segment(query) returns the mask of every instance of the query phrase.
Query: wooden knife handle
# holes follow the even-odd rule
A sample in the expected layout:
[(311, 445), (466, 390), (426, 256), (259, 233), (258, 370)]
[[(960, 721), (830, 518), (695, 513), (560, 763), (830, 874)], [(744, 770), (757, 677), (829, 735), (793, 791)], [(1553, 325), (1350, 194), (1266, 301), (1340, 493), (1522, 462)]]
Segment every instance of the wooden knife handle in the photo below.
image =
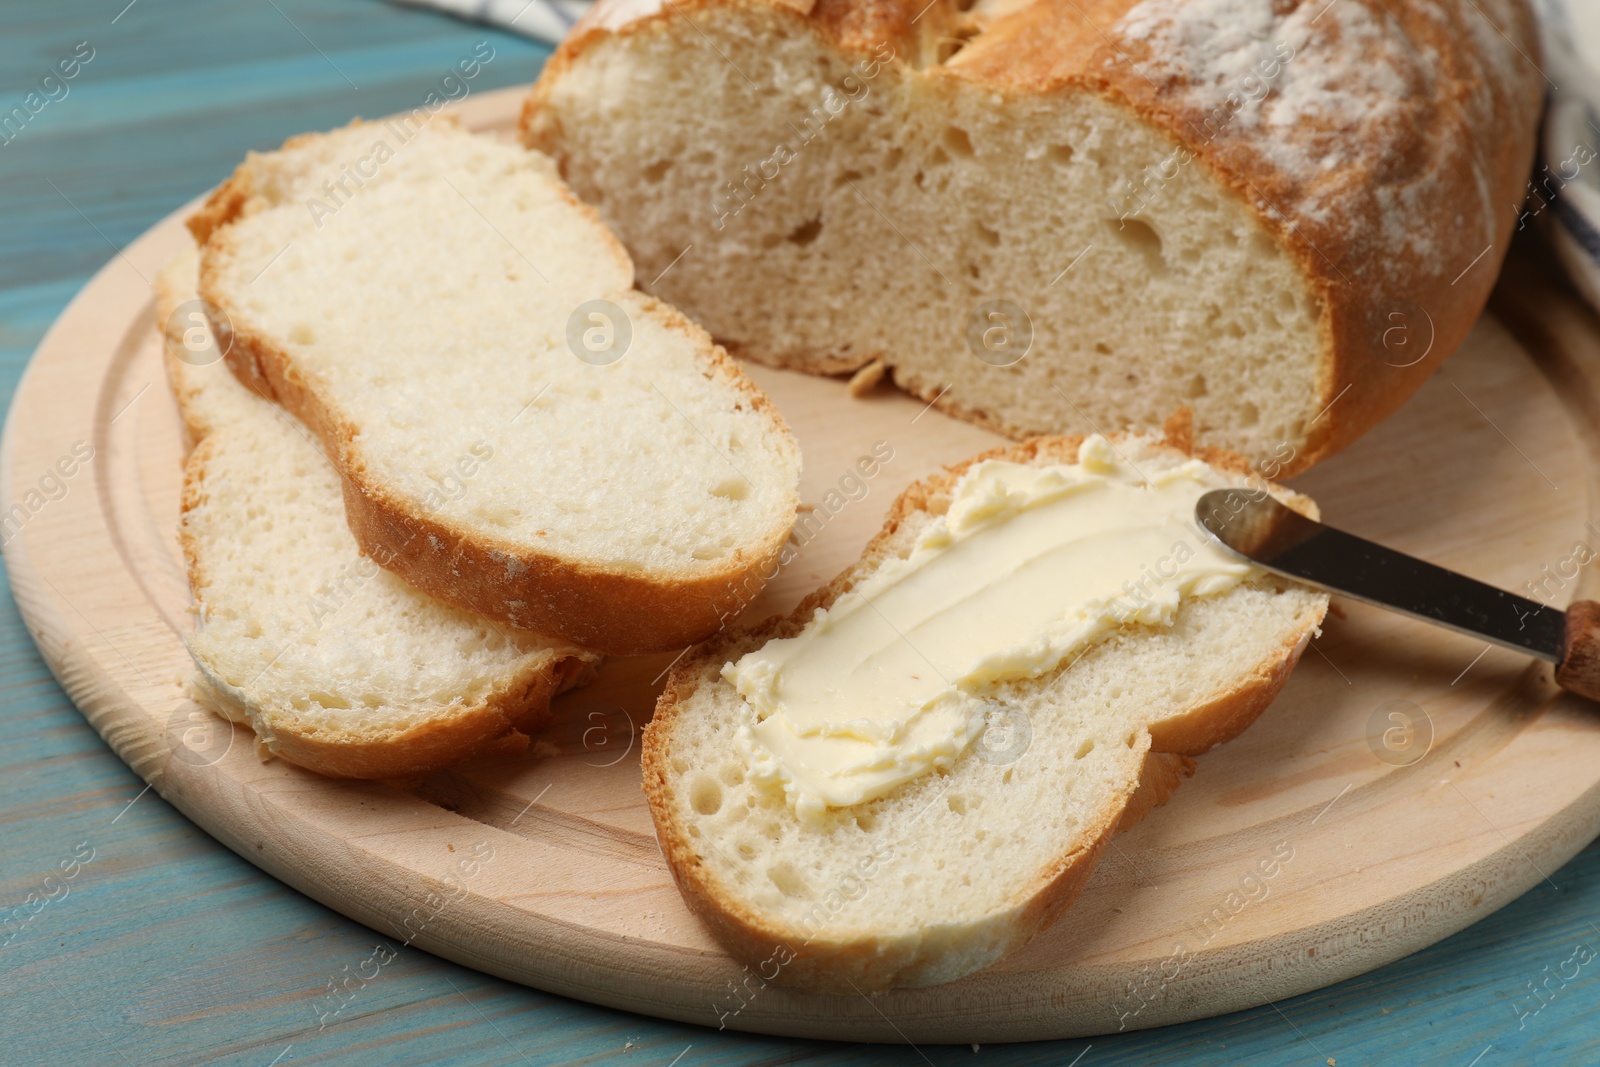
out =
[(1555, 672), (1555, 680), (1562, 688), (1589, 699), (1600, 701), (1600, 601), (1581, 600), (1573, 603), (1566, 609), (1563, 657)]

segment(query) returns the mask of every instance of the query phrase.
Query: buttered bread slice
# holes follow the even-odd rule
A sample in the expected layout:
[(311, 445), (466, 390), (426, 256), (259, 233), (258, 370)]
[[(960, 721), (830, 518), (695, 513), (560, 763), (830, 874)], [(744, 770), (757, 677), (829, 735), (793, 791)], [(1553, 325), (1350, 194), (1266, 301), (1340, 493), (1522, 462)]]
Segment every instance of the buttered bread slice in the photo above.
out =
[(459, 129), (442, 116), (426, 126), (363, 124), (293, 139), (278, 151), (251, 155), (190, 223), (203, 245), (200, 290), (232, 325), (231, 366), (254, 389), (279, 401), (315, 431), (342, 480), (348, 525), (369, 556), (428, 594), (496, 620), (606, 652), (631, 653), (677, 648), (712, 632), (761, 585), (788, 534), (798, 504), (799, 446), (768, 399), (706, 333), (671, 308), (633, 289), (633, 263), (596, 216), (570, 195), (545, 156)]
[(733, 953), (778, 981), (815, 989), (868, 991), (949, 981), (988, 965), (1047, 926), (1078, 893), (1110, 836), (1171, 794), (1191, 757), (1241, 732), (1276, 696), (1326, 611), (1327, 595), (1270, 576), (1213, 544), (1193, 521), (1195, 502), (1210, 488), (1269, 493), (1314, 516), (1314, 503), (1263, 482), (1236, 456), (1193, 452), (1153, 437), (1046, 438), (984, 455), (907, 489), (860, 561), (782, 620), (710, 641), (675, 666), (644, 739), (643, 780), (663, 850), (687, 901)]
[(180, 536), (196, 606), (197, 627), (186, 643), (197, 668), (190, 687), (203, 704), (254, 730), (259, 748), (312, 770), (339, 777), (390, 778), (419, 773), (482, 754), (521, 752), (555, 695), (582, 679), (599, 656), (535, 635), (505, 628), (424, 595), (363, 555), (345, 523), (339, 478), (306, 428), (278, 406), (246, 389), (207, 347), (185, 348), (186, 333), (204, 327), (195, 293), (197, 259), (192, 253), (172, 262), (157, 279), (159, 322), (167, 324), (166, 366), (192, 448), (186, 463)]

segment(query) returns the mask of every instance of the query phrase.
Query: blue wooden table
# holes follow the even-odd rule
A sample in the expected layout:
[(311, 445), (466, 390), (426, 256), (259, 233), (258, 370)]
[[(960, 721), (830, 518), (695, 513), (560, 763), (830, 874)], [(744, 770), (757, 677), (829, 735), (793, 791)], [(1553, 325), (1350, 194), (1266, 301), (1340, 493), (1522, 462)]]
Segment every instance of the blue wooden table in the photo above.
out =
[[(119, 761), (79, 716), (40, 660), (7, 593), (0, 610), (0, 917), (38, 888), (64, 858), (91, 856), (63, 896), (0, 935), (0, 1064), (129, 1064), (486, 1063), (516, 1065), (612, 1062), (653, 1067), (812, 1062), (915, 1065), (1112, 1064), (1451, 1064), (1600, 1064), (1600, 968), (1584, 968), (1570, 983), (1551, 976), (1575, 951), (1600, 949), (1600, 848), (1593, 846), (1513, 905), (1439, 945), (1365, 977), (1273, 1006), (1177, 1027), (1078, 1041), (1007, 1046), (850, 1046), (755, 1037), (659, 1021), (586, 1005), (493, 979), (412, 949), (404, 951), (336, 1022), (320, 1030), (313, 1006), (331, 977), (359, 964), (384, 938), (285, 887), (217, 843), (164, 803)], [(0, 395), (7, 403), (35, 344), (76, 290), (120, 246), (226, 175), (247, 149), (273, 147), (290, 134), (411, 107), (480, 41), (489, 40), (495, 55), (472, 85), (476, 91), (530, 81), (549, 50), (506, 34), (368, 0), (260, 0), (227, 4), (180, 0), (10, 0), (0, 8), (0, 116), (42, 94), (0, 133)], [(39, 85), (64, 60), (75, 76)]]

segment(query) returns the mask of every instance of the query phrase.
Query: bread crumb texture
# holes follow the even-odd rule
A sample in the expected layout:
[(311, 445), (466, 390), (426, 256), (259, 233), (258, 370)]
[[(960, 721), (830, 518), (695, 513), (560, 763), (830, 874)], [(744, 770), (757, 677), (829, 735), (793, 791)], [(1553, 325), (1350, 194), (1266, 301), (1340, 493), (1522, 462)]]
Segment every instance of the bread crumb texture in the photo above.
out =
[(765, 362), (831, 374), (884, 362), (898, 385), (949, 412), (1010, 435), (1159, 428), (1180, 407), (1192, 409), (1197, 440), (1298, 471), (1338, 449), (1397, 407), (1462, 339), (1484, 303), (1522, 199), (1542, 91), (1532, 15), (1519, 0), (976, 0), (827, 0), (797, 4), (697, 0), (673, 13), (650, 3), (602, 1), (548, 64), (524, 111), (524, 139), (554, 154), (573, 188), (612, 222), (655, 291), (686, 310), (733, 350)]

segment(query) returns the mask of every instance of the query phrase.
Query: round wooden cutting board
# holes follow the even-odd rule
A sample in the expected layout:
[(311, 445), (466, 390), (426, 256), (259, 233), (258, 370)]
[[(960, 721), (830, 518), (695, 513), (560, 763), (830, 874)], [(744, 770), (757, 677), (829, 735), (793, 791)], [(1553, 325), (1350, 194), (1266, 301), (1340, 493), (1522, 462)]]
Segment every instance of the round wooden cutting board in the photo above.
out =
[[(1281, 697), (1245, 736), (1207, 755), (1171, 803), (1113, 842), (1083, 895), (1054, 928), (999, 965), (952, 984), (873, 997), (813, 995), (767, 985), (725, 956), (683, 905), (655, 843), (639, 780), (639, 737), (671, 656), (610, 660), (596, 683), (561, 699), (556, 723), (525, 758), (477, 763), (404, 783), (339, 782), (256, 757), (250, 734), (198, 711), (182, 694), (189, 599), (175, 536), (181, 479), (179, 422), (162, 374), (148, 279), (189, 241), (178, 212), (113, 259), (76, 298), (42, 343), (15, 396), (0, 466), (6, 564), (27, 624), (63, 686), (114, 750), (178, 809), (260, 868), (383, 934), (495, 974), (592, 1002), (717, 1027), (856, 1040), (989, 1042), (1106, 1033), (1228, 1012), (1323, 986), (1408, 954), (1474, 922), (1544, 879), (1600, 831), (1600, 709), (1555, 691), (1546, 668), (1472, 640), (1355, 604), (1339, 603)], [(1543, 285), (1502, 288), (1498, 313), (1529, 345), (1492, 317), (1397, 416), (1296, 484), (1317, 498), (1328, 521), (1489, 581), (1565, 605), (1600, 534), (1586, 511), (1600, 462), (1599, 340), (1589, 314)], [(840, 382), (750, 367), (793, 425), (806, 455), (803, 489), (819, 532), (750, 611), (754, 618), (789, 607), (855, 557), (905, 484), (997, 441), (889, 389), (853, 400)], [(521, 92), (474, 98), (461, 113), (477, 129), (510, 129)], [(853, 469), (875, 447), (893, 454), (869, 480)]]

